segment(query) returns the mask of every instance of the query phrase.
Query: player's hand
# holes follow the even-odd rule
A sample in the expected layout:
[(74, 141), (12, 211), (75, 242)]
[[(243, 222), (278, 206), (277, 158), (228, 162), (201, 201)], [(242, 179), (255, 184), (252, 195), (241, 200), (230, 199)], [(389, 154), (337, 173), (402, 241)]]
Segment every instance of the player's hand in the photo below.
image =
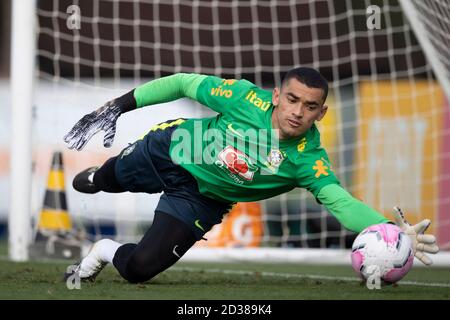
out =
[(425, 235), (424, 233), (431, 223), (432, 222), (428, 219), (423, 220), (415, 225), (411, 226), (406, 220), (403, 213), (400, 208), (394, 207), (393, 213), (396, 223), (412, 240), (414, 253), (416, 258), (426, 265), (430, 265), (434, 262), (425, 254), (428, 253), (435, 254), (440, 250), (436, 243), (436, 237), (433, 235)]
[(114, 100), (108, 102), (98, 109), (80, 119), (69, 132), (64, 137), (64, 141), (68, 144), (68, 148), (71, 149), (82, 150), (88, 141), (97, 133), (102, 130), (105, 131), (104, 139), (103, 143), (105, 147), (110, 147), (112, 146), (116, 130), (116, 123), (118, 118), (123, 112), (120, 105), (115, 102)]

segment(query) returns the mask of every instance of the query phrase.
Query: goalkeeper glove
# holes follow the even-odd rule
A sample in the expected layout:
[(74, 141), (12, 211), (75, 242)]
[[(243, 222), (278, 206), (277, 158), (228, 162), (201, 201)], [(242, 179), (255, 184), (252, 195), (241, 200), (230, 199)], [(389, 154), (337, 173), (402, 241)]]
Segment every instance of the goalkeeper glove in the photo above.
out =
[(133, 95), (134, 89), (126, 94), (116, 99), (107, 102), (103, 106), (81, 118), (64, 137), (64, 141), (68, 144), (69, 149), (75, 149), (79, 151), (83, 149), (87, 142), (97, 133), (102, 130), (105, 131), (104, 139), (103, 143), (104, 147), (110, 147), (112, 146), (116, 130), (116, 123), (119, 116), (124, 113), (132, 110), (136, 108), (136, 102)]
[(436, 239), (434, 235), (425, 235), (424, 233), (431, 223), (432, 222), (428, 219), (423, 220), (415, 225), (411, 226), (406, 220), (403, 213), (399, 207), (395, 207), (393, 212), (397, 227), (398, 226), (411, 238), (413, 246), (413, 251), (415, 255), (420, 261), (426, 265), (430, 265), (434, 262), (424, 253), (429, 253), (434, 254), (438, 252), (439, 248), (436, 243)]

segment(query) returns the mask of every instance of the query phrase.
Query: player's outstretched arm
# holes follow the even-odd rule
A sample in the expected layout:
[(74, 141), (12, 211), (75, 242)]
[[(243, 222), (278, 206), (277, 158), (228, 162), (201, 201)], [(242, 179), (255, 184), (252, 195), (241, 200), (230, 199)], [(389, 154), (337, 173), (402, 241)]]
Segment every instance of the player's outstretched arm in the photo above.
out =
[(330, 184), (323, 187), (318, 194), (317, 198), (338, 221), (348, 230), (358, 233), (371, 225), (390, 222), (389, 220), (375, 210), (359, 200), (355, 198), (347, 191), (338, 184)]
[(135, 88), (134, 95), (136, 102), (136, 107), (138, 108), (150, 105), (172, 101), (186, 97), (197, 101), (197, 91), (200, 84), (207, 77), (206, 75), (196, 74), (178, 73), (173, 75), (154, 80), (153, 80)]
[(433, 262), (426, 253), (434, 254), (438, 252), (439, 248), (436, 243), (436, 236), (428, 234), (424, 234), (424, 233), (431, 223), (430, 219), (425, 219), (418, 223), (414, 225), (410, 225), (406, 220), (403, 213), (399, 207), (394, 207), (393, 212), (396, 224), (411, 238), (413, 244), (413, 248), (415, 255), (420, 261), (426, 265), (431, 265)]
[(80, 119), (69, 132), (64, 136), (64, 140), (70, 149), (82, 150), (86, 144), (94, 135), (100, 131), (105, 131), (104, 142), (104, 147), (110, 147), (113, 142), (116, 129), (116, 122), (120, 115), (124, 113), (144, 106), (171, 101), (181, 98), (186, 97), (196, 100), (197, 89), (200, 84), (207, 76), (196, 74), (188, 74), (181, 73), (154, 80), (139, 86), (126, 94), (113, 100), (109, 101), (101, 107)]
[[(372, 208), (354, 197), (339, 185), (335, 184), (331, 184), (322, 188), (318, 194), (317, 199), (326, 207), (329, 212), (333, 214), (344, 227), (350, 230), (358, 233), (372, 225), (382, 223), (393, 223)], [(395, 206), (394, 211), (394, 216), (396, 224), (411, 238), (415, 255), (420, 261), (427, 265), (432, 265), (432, 260), (424, 253), (437, 253), (439, 249), (436, 243), (436, 239), (434, 235), (425, 235), (424, 233), (430, 224), (430, 220), (426, 219), (413, 226), (409, 225), (406, 221), (403, 214), (399, 208)]]

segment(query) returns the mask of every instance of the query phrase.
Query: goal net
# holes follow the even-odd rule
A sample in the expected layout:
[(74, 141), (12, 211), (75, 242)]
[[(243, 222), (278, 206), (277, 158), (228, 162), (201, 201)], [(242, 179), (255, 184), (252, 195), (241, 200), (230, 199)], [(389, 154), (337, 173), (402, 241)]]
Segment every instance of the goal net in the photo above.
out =
[[(188, 100), (148, 107), (121, 117), (113, 148), (103, 149), (100, 135), (93, 138), (82, 152), (66, 150), (61, 138), (79, 118), (112, 99), (149, 80), (179, 72), (211, 74), (225, 78), (246, 79), (269, 90), (278, 85), (283, 73), (294, 67), (306, 66), (318, 69), (330, 81), (329, 112), (319, 125), (323, 144), (329, 154), (335, 174), (352, 194), (391, 218), (391, 209), (395, 204), (407, 212), (411, 224), (427, 217), (433, 221), (429, 230), (437, 235), (442, 248), (450, 248), (450, 134), (449, 99), (450, 59), (448, 53), (450, 38), (449, 4), (446, 0), (408, 1), (266, 1), (202, 1), (115, 1), (109, 0), (71, 1), (42, 0), (37, 4), (36, 55), (37, 60), (33, 126), (32, 225), (38, 228), (53, 151), (62, 151), (68, 211), (74, 228), (80, 228), (91, 241), (107, 235), (123, 241), (137, 241), (150, 223), (159, 195), (129, 194), (100, 194), (88, 196), (75, 192), (70, 185), (74, 175), (84, 168), (102, 163), (157, 123), (178, 117), (199, 117), (213, 115), (212, 111)], [(256, 203), (240, 204), (235, 212), (226, 217), (223, 224), (214, 228), (198, 246), (229, 247), (254, 247), (349, 248), (356, 235), (341, 227), (337, 221), (304, 190), (294, 190), (277, 197)]]

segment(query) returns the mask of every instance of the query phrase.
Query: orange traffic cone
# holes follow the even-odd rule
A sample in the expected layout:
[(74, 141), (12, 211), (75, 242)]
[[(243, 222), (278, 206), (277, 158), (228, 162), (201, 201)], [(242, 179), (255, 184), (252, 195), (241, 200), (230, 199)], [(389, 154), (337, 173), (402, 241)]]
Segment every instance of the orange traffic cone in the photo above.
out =
[(65, 188), (63, 165), (62, 159), (62, 155), (60, 151), (54, 152), (51, 166), (47, 182), (47, 186), (45, 194), (43, 207), (40, 213), (38, 225), (38, 231), (46, 234), (50, 232), (55, 233), (63, 234), (71, 231), (72, 227), (71, 219), (68, 212)]
[(215, 225), (211, 231), (204, 236), (209, 240), (195, 243), (196, 247), (257, 247), (261, 245), (263, 234), (262, 209), (260, 204), (256, 202), (241, 202), (236, 204), (230, 212), (226, 214), (221, 224)]

